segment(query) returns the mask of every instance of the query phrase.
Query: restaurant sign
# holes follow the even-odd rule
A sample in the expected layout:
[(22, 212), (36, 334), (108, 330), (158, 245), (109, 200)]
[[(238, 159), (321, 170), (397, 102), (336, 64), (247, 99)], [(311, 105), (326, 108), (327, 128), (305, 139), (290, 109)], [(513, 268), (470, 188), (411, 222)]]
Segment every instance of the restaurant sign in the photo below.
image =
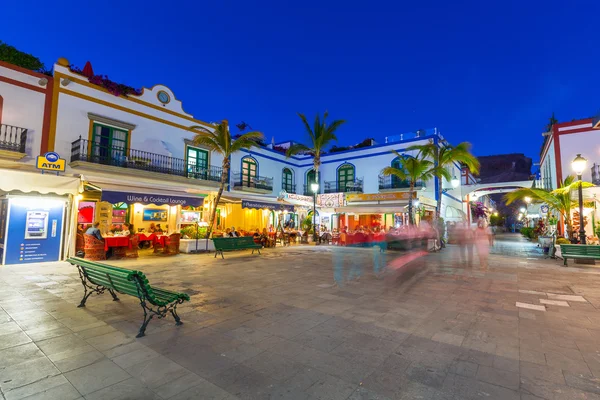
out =
[(145, 194), (126, 192), (103, 190), (102, 193), (102, 200), (112, 204), (121, 203), (133, 204), (131, 203), (150, 204), (160, 205), (167, 204), (173, 206), (177, 205), (198, 207), (202, 206), (204, 199), (202, 196), (177, 196), (158, 194)]
[(274, 211), (283, 211), (294, 212), (294, 206), (289, 204), (271, 203), (262, 202), (258, 201), (246, 200), (242, 200), (242, 208), (253, 209), (266, 209)]
[(319, 194), (317, 197), (317, 204), (321, 207), (332, 208), (336, 208), (344, 206), (344, 193), (329, 193), (327, 194)]
[[(356, 194), (346, 194), (346, 202), (363, 202), (382, 201), (386, 201), (409, 200), (409, 192), (388, 192), (386, 193), (378, 193)], [(417, 192), (413, 192), (413, 199), (417, 198), (416, 193)]]

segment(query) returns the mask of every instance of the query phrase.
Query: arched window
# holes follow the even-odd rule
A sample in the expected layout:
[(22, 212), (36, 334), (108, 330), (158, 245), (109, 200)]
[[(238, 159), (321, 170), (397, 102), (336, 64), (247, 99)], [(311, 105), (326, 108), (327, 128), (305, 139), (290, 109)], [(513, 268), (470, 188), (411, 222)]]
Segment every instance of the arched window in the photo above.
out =
[(346, 192), (350, 188), (354, 187), (355, 177), (355, 167), (350, 164), (343, 164), (338, 168), (337, 175), (338, 192)]
[[(391, 184), (392, 184), (391, 188), (395, 189), (400, 188), (407, 188), (410, 186), (408, 181), (400, 178), (392, 174), (391, 179)], [(391, 167), (399, 169), (404, 169), (403, 165), (400, 158), (396, 157), (391, 163)], [(409, 157), (407, 156), (403, 156), (403, 158)]]
[(250, 187), (254, 187), (255, 183), (255, 179), (257, 176), (257, 171), (258, 167), (257, 163), (255, 159), (251, 157), (244, 157), (242, 160), (242, 186)]
[(295, 193), (295, 186), (293, 183), (293, 172), (288, 168), (283, 168), (282, 173), (282, 189), (289, 193)]
[(311, 184), (316, 182), (316, 174), (314, 169), (310, 169), (306, 174), (306, 182), (305, 186), (304, 195), (310, 196), (314, 196), (311, 188)]

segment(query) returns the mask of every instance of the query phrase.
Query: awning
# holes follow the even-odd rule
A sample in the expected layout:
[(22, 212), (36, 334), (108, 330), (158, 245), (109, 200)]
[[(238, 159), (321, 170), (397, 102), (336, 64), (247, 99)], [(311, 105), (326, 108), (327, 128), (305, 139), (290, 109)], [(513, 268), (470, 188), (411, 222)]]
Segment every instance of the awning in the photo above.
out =
[(102, 190), (102, 200), (114, 204), (123, 202), (129, 204), (133, 203), (161, 205), (166, 204), (173, 206), (177, 205), (199, 207), (203, 205), (204, 197), (200, 195), (177, 195), (161, 193), (149, 193), (127, 192), (120, 191)]
[(43, 194), (51, 194), (64, 195), (71, 194), (75, 195), (79, 193), (81, 181), (79, 177), (73, 177), (59, 176), (48, 174), (43, 174), (38, 171), (37, 173), (14, 170), (3, 169), (1, 173), (0, 186), (0, 191), (8, 193), (14, 191), (18, 191), (27, 193), (32, 192), (37, 192)]
[(463, 211), (456, 208), (455, 207), (447, 206), (445, 211), (444, 220), (448, 222), (449, 221), (460, 221), (458, 222), (466, 221), (466, 215)]
[(268, 202), (242, 199), (242, 208), (255, 209), (267, 209), (275, 211), (283, 211), (294, 212), (294, 205), (287, 204), (280, 202)]

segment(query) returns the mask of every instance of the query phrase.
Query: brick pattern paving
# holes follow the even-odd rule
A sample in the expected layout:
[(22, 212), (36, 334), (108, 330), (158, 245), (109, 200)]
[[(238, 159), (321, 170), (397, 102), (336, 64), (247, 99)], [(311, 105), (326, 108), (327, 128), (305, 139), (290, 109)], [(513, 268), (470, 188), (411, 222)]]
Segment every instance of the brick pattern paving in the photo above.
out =
[[(184, 326), (175, 327), (172, 319), (151, 322), (145, 338), (135, 339), (142, 318), (138, 300), (121, 295), (121, 302), (112, 302), (110, 296), (91, 297), (85, 309), (76, 308), (83, 292), (75, 268), (65, 263), (0, 267), (0, 398), (5, 399), (352, 399), (600, 399), (600, 274), (593, 268), (562, 268), (560, 261), (542, 259), (529, 243), (514, 241), (497, 245), (511, 247), (510, 256), (492, 253), (485, 269), (462, 267), (456, 247), (428, 255), (402, 267), (402, 254), (389, 252), (384, 256), (391, 269), (378, 279), (372, 273), (374, 253), (369, 249), (340, 249), (328, 247), (300, 247), (269, 249), (261, 256), (232, 252), (224, 261), (204, 255), (117, 261), (113, 264), (142, 269), (155, 286), (185, 290), (193, 300), (180, 308)], [(340, 286), (334, 284), (333, 259), (344, 255), (346, 276), (352, 271), (354, 279)], [(517, 304), (530, 304), (540, 309), (522, 308)]]

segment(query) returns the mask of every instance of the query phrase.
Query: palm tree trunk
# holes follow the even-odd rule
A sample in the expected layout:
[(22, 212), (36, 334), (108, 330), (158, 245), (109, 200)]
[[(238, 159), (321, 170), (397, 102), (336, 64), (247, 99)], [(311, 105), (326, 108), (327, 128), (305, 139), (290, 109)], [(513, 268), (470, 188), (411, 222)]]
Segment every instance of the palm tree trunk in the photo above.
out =
[(220, 185), (215, 199), (214, 204), (211, 215), (206, 238), (209, 239), (212, 232), (216, 217), (217, 208), (223, 193), (225, 185), (227, 182), (228, 173), (229, 169), (229, 162), (228, 158), (224, 158), (222, 166), (222, 173)]
[(410, 182), (409, 191), (408, 209), (409, 217), (409, 225), (414, 225), (413, 210), (413, 200), (414, 186), (414, 182), (411, 178)]

